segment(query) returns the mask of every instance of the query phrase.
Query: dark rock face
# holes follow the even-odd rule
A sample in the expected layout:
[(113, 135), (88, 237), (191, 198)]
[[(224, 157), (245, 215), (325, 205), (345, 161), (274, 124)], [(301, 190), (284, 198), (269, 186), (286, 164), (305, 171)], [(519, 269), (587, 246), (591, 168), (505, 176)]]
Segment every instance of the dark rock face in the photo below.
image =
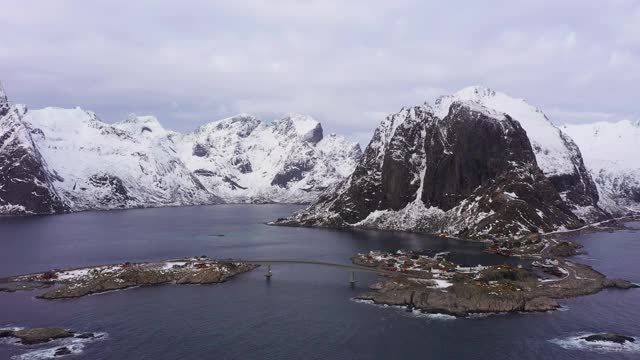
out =
[(72, 353), (70, 349), (67, 347), (58, 347), (60, 348), (56, 348), (54, 355), (56, 357), (67, 355), (71, 354)]
[[(68, 211), (67, 207), (53, 186), (56, 176), (49, 171), (46, 163), (31, 138), (31, 131), (21, 119), (26, 109), (13, 107), (9, 111), (3, 110), (4, 116), (0, 118), (0, 185), (0, 213), (9, 214), (45, 214)], [(1, 105), (2, 99), (0, 99), (0, 108), (5, 108)]]
[(10, 105), (1, 83), (0, 84), (0, 118), (4, 117), (9, 111), (11, 106)]
[(574, 173), (570, 175), (563, 175), (549, 176), (549, 179), (557, 191), (565, 194), (565, 200), (570, 204), (576, 206), (593, 206), (598, 214), (593, 214), (594, 219), (604, 219), (608, 217), (607, 213), (598, 207), (599, 196), (595, 182), (585, 166), (582, 155), (577, 145), (571, 138), (560, 131), (560, 135), (565, 144), (570, 151), (572, 163), (575, 164)]
[(94, 174), (89, 179), (89, 183), (98, 188), (106, 189), (106, 194), (102, 196), (98, 199), (100, 203), (104, 205), (117, 203), (120, 204), (135, 200), (135, 198), (131, 197), (127, 189), (120, 178), (109, 174)]
[[(384, 208), (390, 208), (394, 210), (398, 210), (404, 207), (416, 198), (416, 192), (420, 185), (420, 174), (418, 170), (422, 165), (422, 160), (425, 155), (423, 144), (424, 138), (422, 122), (418, 120), (416, 121), (410, 121), (398, 127), (394, 136), (389, 143), (388, 149), (384, 155), (381, 176), (381, 191), (382, 197), (381, 206)], [(418, 108), (418, 118), (424, 117), (429, 120), (429, 115), (425, 113), (423, 115)]]
[(271, 181), (271, 185), (278, 186), (284, 188), (288, 187), (289, 183), (299, 181), (303, 178), (305, 173), (312, 170), (316, 164), (316, 160), (313, 156), (313, 152), (309, 150), (302, 156), (297, 156), (300, 154), (292, 154), (286, 161), (282, 170), (277, 173)]
[(236, 156), (231, 160), (231, 164), (237, 168), (240, 172), (244, 174), (249, 173), (253, 171), (251, 164), (251, 162), (246, 157), (242, 156)]
[[(428, 123), (436, 120), (426, 107), (415, 107), (408, 109), (403, 109), (400, 113), (389, 116), (385, 122), (375, 131), (371, 141), (365, 150), (351, 177), (345, 181), (335, 194), (325, 193), (316, 203), (321, 206), (327, 203), (330, 212), (335, 213), (340, 216), (333, 225), (339, 225), (343, 222), (354, 223), (364, 219), (373, 211), (388, 208), (397, 209), (403, 207), (414, 198), (420, 182), (420, 167), (422, 160), (420, 156), (423, 141), (422, 131)], [(311, 225), (315, 220), (309, 219)], [(393, 135), (398, 132), (398, 136)]]
[[(439, 207), (446, 211), (453, 208), (475, 191), (478, 187), (486, 185), (513, 168), (514, 164), (535, 164), (535, 158), (526, 134), (517, 122), (508, 117), (504, 122), (496, 122), (482, 114), (471, 111), (458, 103), (453, 103), (448, 116), (443, 120), (445, 131), (440, 131), (441, 125), (427, 127), (426, 157), (429, 161), (424, 179), (426, 185), (421, 196), (425, 204)], [(513, 132), (508, 136), (504, 136), (506, 130)]]
[(198, 169), (194, 171), (194, 173), (195, 175), (209, 177), (215, 176), (217, 175), (213, 172), (209, 170), (202, 169)]
[(323, 131), (322, 127), (320, 123), (318, 123), (315, 127), (310, 133), (306, 135), (305, 140), (313, 144), (316, 144), (323, 139)]
[(196, 144), (193, 148), (193, 155), (196, 156), (200, 157), (204, 157), (208, 156), (209, 153), (207, 148), (200, 144)]
[(610, 333), (605, 333), (603, 334), (597, 334), (584, 337), (581, 339), (591, 342), (597, 342), (595, 341), (604, 342), (608, 342), (620, 344), (623, 344), (627, 342), (635, 342), (635, 339), (633, 337), (616, 334)]
[(445, 119), (438, 119), (425, 107), (414, 107), (389, 117), (377, 130), (353, 174), (333, 194), (325, 193), (315, 205), (280, 223), (304, 225), (339, 226), (360, 222), (375, 211), (399, 211), (401, 215), (390, 214), (385, 218), (377, 218), (363, 225), (368, 227), (429, 232), (453, 232), (464, 237), (501, 236), (553, 230), (561, 226), (576, 227), (579, 221), (562, 199), (554, 186), (537, 166), (536, 158), (526, 133), (518, 122), (506, 115), (493, 112), (475, 103), (453, 102)]
[(227, 183), (231, 186), (232, 190), (241, 189), (247, 189), (247, 187), (244, 187), (239, 184), (235, 181), (230, 178), (231, 177), (226, 176), (221, 180), (226, 183)]

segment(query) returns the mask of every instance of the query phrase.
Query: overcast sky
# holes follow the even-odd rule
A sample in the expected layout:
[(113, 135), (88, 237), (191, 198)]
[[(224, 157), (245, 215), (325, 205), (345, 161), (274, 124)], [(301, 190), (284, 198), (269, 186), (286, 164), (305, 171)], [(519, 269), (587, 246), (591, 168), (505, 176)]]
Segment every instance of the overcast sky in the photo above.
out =
[(402, 106), (418, 104), (469, 85), (484, 85), (524, 99), (543, 109), (555, 123), (604, 121), (639, 118), (640, 68), (640, 1), (623, 0), (437, 1), (372, 0), (268, 1), (101, 1), (54, 1), (0, 0), (0, 79), (12, 101), (36, 108), (48, 106), (79, 107), (94, 111), (106, 122), (120, 121), (129, 113), (156, 115), (167, 128), (186, 132), (204, 123), (247, 111), (269, 121), (288, 112), (308, 113), (322, 122), (326, 132), (339, 132), (364, 143), (385, 114), (398, 111)]

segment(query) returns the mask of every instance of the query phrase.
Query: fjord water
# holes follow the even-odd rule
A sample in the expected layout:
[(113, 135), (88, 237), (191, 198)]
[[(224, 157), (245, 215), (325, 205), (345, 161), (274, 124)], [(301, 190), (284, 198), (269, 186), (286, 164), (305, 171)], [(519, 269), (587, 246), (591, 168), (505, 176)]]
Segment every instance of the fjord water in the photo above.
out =
[[(348, 275), (344, 270), (308, 265), (279, 265), (273, 267), (274, 276), (268, 283), (261, 268), (222, 284), (201, 286), (175, 285), (132, 289), (70, 300), (50, 301), (35, 299), (36, 292), (0, 293), (0, 326), (61, 326), (81, 331), (108, 332), (108, 339), (89, 344), (76, 358), (99, 359), (276, 359), (290, 358), (331, 359), (411, 358), (454, 359), (638, 359), (640, 353), (567, 350), (550, 341), (580, 334), (607, 331), (640, 336), (640, 290), (607, 290), (595, 295), (561, 301), (567, 310), (550, 313), (503, 315), (462, 319), (415, 315), (402, 310), (359, 303), (349, 300), (377, 278), (371, 274), (358, 274), (356, 289), (349, 288)], [(505, 258), (482, 253), (483, 245), (416, 234), (367, 231), (347, 231), (267, 226), (264, 222), (288, 215), (300, 207), (285, 205), (226, 205), (81, 213), (43, 217), (0, 218), (0, 277), (49, 269), (132, 261), (157, 260), (199, 255), (221, 258), (263, 259), (303, 259), (348, 263), (350, 256), (360, 251), (400, 249), (450, 251), (454, 260), (469, 265), (504, 262)], [(607, 275), (640, 282), (640, 232), (635, 229), (575, 236), (590, 254), (574, 258), (591, 265)], [(0, 343), (0, 359), (28, 352), (30, 348)]]

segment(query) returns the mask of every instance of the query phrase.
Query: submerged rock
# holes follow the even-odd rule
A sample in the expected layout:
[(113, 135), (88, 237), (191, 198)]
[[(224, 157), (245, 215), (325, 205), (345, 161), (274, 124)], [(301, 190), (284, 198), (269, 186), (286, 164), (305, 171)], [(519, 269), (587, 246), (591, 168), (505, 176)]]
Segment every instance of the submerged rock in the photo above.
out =
[(605, 333), (601, 334), (596, 334), (584, 337), (581, 339), (591, 342), (608, 342), (612, 343), (623, 344), (627, 342), (635, 342), (635, 339), (633, 337), (627, 336), (611, 333)]
[(56, 349), (54, 355), (55, 357), (67, 355), (72, 353), (70, 349), (67, 347), (60, 347)]

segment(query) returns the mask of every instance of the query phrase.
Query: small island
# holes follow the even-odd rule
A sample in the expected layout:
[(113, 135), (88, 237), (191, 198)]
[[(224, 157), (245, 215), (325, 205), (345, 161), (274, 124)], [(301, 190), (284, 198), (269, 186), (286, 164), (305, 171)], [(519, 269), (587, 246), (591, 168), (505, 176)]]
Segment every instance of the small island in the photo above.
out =
[(504, 244), (492, 244), (486, 251), (508, 256), (516, 256), (531, 262), (516, 266), (504, 265), (464, 267), (447, 260), (447, 253), (439, 253), (432, 256), (411, 252), (384, 253), (373, 251), (366, 254), (358, 254), (352, 258), (353, 263), (399, 273), (398, 276), (390, 276), (387, 280), (370, 285), (371, 291), (356, 298), (379, 304), (406, 306), (408, 310), (416, 310), (428, 313), (440, 313), (459, 316), (481, 313), (539, 312), (560, 309), (559, 299), (595, 294), (605, 288), (630, 289), (638, 286), (622, 279), (609, 279), (589, 266), (568, 261), (564, 257), (576, 254), (581, 245), (570, 242), (532, 237), (523, 241), (516, 247), (506, 248)]
[(219, 261), (202, 256), (156, 262), (134, 263), (127, 262), (118, 264), (61, 270), (57, 269), (40, 273), (16, 276), (0, 279), (0, 291), (10, 292), (43, 288), (52, 288), (36, 297), (43, 299), (51, 299), (74, 298), (94, 294), (140, 286), (151, 286), (169, 283), (184, 284), (211, 284), (223, 282), (234, 276), (255, 269), (257, 265), (228, 261)]

